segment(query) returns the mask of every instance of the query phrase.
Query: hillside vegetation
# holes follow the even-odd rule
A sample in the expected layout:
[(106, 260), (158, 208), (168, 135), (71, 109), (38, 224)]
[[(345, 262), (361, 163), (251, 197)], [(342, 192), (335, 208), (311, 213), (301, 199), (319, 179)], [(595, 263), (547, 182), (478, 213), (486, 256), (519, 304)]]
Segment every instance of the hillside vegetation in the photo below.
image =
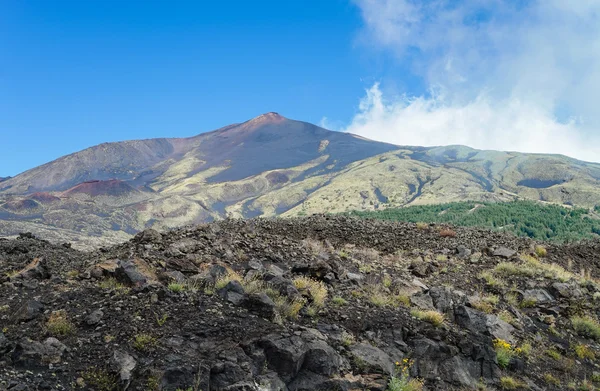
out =
[(596, 238), (600, 233), (600, 217), (596, 215), (600, 208), (596, 207), (593, 212), (583, 208), (568, 208), (557, 205), (546, 204), (530, 201), (516, 201), (504, 203), (459, 202), (442, 204), (389, 209), (378, 211), (358, 211), (349, 213), (358, 217), (398, 221), (432, 223), (447, 223), (462, 226), (477, 226), (512, 232), (519, 236), (524, 236), (540, 240), (549, 240), (561, 242), (568, 242)]

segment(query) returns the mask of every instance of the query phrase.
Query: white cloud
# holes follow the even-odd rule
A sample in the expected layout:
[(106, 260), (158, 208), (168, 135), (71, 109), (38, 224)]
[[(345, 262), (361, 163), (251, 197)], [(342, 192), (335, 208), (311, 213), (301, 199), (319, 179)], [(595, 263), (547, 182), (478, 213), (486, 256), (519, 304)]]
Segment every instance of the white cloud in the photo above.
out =
[(501, 0), (466, 0), (459, 2), (447, 0), (357, 0), (365, 22), (363, 37), (398, 56), (399, 60), (410, 64), (416, 76), (421, 77), (429, 87), (429, 92), (417, 97), (384, 97), (378, 84), (369, 89), (350, 125), (345, 130), (370, 138), (400, 144), (429, 145), (463, 144), (478, 148), (537, 152), (560, 153), (586, 160), (600, 161), (600, 111), (597, 106), (600, 95), (600, 0), (542, 0), (528, 2)]

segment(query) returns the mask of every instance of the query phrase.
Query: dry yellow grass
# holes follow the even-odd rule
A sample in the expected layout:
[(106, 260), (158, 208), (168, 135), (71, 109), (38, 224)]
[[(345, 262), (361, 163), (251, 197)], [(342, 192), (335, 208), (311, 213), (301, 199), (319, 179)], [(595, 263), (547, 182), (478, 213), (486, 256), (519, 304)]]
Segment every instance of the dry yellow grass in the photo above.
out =
[(437, 311), (433, 310), (425, 311), (417, 309), (411, 310), (411, 315), (418, 319), (422, 320), (426, 322), (430, 323), (435, 326), (438, 327), (443, 324), (445, 318), (444, 315)]
[(51, 313), (48, 320), (46, 324), (46, 328), (49, 333), (54, 336), (65, 336), (73, 334), (75, 331), (75, 326), (69, 321), (66, 310), (59, 310)]
[(309, 296), (312, 300), (312, 304), (318, 308), (324, 307), (328, 292), (327, 288), (323, 282), (319, 281), (306, 277), (296, 277), (293, 281), (295, 287), (301, 292), (307, 292)]

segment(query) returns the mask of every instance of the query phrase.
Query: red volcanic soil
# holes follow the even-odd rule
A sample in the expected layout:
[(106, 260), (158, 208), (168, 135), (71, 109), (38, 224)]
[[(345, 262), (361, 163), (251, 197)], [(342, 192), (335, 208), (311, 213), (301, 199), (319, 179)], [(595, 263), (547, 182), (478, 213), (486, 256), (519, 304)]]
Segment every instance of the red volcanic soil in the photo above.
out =
[(8, 201), (1, 206), (7, 210), (15, 212), (35, 209), (39, 207), (39, 205), (36, 201), (29, 199), (22, 200), (18, 200)]
[(93, 197), (98, 196), (121, 196), (132, 192), (136, 192), (138, 191), (126, 183), (119, 180), (107, 180), (103, 181), (97, 180), (89, 181), (81, 183), (62, 193), (63, 196), (69, 196), (77, 194), (86, 194)]
[(28, 197), (30, 200), (34, 200), (44, 204), (51, 203), (58, 201), (60, 201), (60, 198), (50, 194), (51, 193), (43, 192), (37, 192), (32, 194)]

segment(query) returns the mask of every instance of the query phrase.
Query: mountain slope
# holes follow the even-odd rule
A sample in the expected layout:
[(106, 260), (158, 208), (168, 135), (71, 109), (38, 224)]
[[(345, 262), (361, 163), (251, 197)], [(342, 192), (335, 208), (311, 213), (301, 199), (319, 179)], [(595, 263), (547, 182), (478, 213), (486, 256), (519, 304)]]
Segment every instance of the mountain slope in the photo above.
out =
[(297, 166), (325, 154), (342, 165), (394, 149), (392, 145), (364, 140), (349, 134), (329, 131), (304, 122), (289, 120), (275, 113), (267, 113), (244, 123), (227, 126), (218, 130), (189, 138), (167, 138), (109, 143), (99, 145), (55, 160), (5, 181), (0, 188), (0, 192), (7, 194), (25, 194), (37, 191), (54, 191), (65, 190), (84, 181), (117, 179), (137, 185), (145, 185), (151, 183), (170, 169), (181, 175), (189, 176), (217, 167), (222, 169), (211, 177), (212, 182), (239, 180), (269, 170)]
[(578, 161), (563, 156), (477, 150), (462, 146), (452, 146), (431, 148), (400, 146), (376, 142), (346, 133), (328, 131), (311, 124), (287, 119), (275, 113), (267, 113), (241, 124), (236, 124), (188, 138), (167, 138), (102, 144), (61, 158), (0, 182), (0, 229), (0, 236), (14, 235), (26, 228), (34, 232), (48, 232), (48, 227), (55, 228), (54, 239), (74, 240), (78, 246), (96, 245), (129, 236), (145, 228), (169, 228), (227, 217), (286, 216), (354, 210), (371, 210), (403, 206), (467, 200), (482, 201), (505, 201), (517, 199), (541, 200), (555, 203), (591, 207), (600, 204), (600, 165)]

